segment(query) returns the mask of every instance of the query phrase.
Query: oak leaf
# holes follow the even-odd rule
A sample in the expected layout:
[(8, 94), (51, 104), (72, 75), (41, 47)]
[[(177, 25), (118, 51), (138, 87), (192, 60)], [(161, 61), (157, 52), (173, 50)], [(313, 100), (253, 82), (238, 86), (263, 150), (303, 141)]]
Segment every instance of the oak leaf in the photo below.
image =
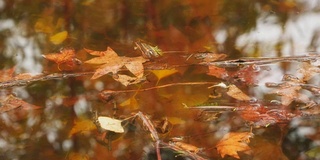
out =
[(254, 137), (253, 136), (253, 133), (249, 132), (231, 132), (227, 134), (217, 143), (219, 144), (216, 145), (218, 153), (224, 158), (226, 154), (235, 158), (240, 159), (238, 152), (243, 152), (250, 151), (251, 149), (248, 145), (249, 142), (250, 144), (250, 138)]

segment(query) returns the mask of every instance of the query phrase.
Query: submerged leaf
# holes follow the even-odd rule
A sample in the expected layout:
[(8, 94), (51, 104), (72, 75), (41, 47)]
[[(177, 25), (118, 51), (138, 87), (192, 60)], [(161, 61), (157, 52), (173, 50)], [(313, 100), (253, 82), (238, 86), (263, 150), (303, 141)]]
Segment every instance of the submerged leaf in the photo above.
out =
[(69, 137), (70, 137), (75, 134), (80, 132), (91, 131), (97, 129), (95, 124), (94, 124), (92, 120), (88, 119), (77, 119), (76, 121), (75, 119), (74, 126), (72, 128), (69, 133)]
[(218, 142), (218, 143), (216, 146), (219, 154), (223, 157), (224, 159), (225, 155), (229, 155), (235, 158), (240, 159), (238, 152), (243, 152), (252, 150), (251, 149), (248, 145), (249, 142), (250, 144), (250, 139), (248, 139), (253, 137), (253, 133), (249, 132), (231, 132), (227, 134)]
[[(54, 53), (43, 55), (44, 58), (51, 61), (56, 62), (54, 63), (58, 64), (58, 68), (59, 70), (71, 70), (77, 65), (81, 64), (81, 61), (77, 59), (75, 54), (75, 50), (70, 48), (65, 48), (61, 50), (60, 53)], [(70, 68), (63, 68), (61, 69), (60, 66), (60, 65), (64, 64), (68, 66)]]
[(61, 31), (63, 32), (59, 32), (51, 36), (50, 35), (50, 40), (53, 44), (57, 45), (61, 43), (67, 38), (68, 34), (68, 32), (66, 31)]
[(169, 69), (167, 70), (153, 70), (149, 71), (152, 72), (158, 79), (157, 84), (158, 84), (160, 80), (164, 78), (174, 74), (178, 72), (178, 70), (174, 69)]

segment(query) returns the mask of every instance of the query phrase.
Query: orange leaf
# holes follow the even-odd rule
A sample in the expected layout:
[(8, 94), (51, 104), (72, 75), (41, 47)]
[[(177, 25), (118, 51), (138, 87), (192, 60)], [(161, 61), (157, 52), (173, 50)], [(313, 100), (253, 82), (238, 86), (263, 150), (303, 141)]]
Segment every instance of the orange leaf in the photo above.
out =
[(213, 76), (214, 76), (221, 79), (224, 79), (229, 76), (228, 75), (227, 71), (223, 68), (220, 68), (213, 65), (210, 65), (209, 68), (209, 72), (206, 74)]
[(142, 63), (146, 62), (148, 60), (144, 58), (140, 56), (141, 57), (121, 57), (116, 54), (109, 46), (107, 50), (103, 52), (99, 51), (94, 51), (86, 49), (89, 53), (90, 54), (100, 56), (91, 59), (85, 62), (85, 63), (90, 64), (96, 64), (101, 65), (96, 71), (92, 77), (91, 79), (96, 79), (106, 74), (110, 73), (117, 74), (118, 71), (124, 66), (133, 74), (138, 78), (142, 78), (143, 76), (144, 69)]
[(224, 159), (225, 155), (229, 155), (235, 158), (240, 159), (238, 152), (243, 152), (250, 151), (251, 149), (248, 145), (249, 142), (250, 144), (250, 139), (248, 139), (253, 137), (253, 133), (249, 132), (231, 132), (227, 134), (220, 140), (216, 146), (218, 152)]
[(97, 129), (95, 124), (94, 124), (92, 120), (88, 119), (79, 119), (75, 120), (75, 123), (73, 127), (72, 128), (69, 133), (69, 137), (70, 137), (75, 134), (80, 132), (91, 131)]
[(82, 62), (76, 58), (75, 54), (75, 50), (73, 49), (65, 49), (67, 48), (60, 50), (60, 53), (54, 53), (43, 55), (44, 58), (48, 60), (52, 61), (58, 64), (59, 71), (60, 69), (61, 71), (60, 66), (61, 64), (65, 64), (69, 67), (73, 68), (80, 63)]

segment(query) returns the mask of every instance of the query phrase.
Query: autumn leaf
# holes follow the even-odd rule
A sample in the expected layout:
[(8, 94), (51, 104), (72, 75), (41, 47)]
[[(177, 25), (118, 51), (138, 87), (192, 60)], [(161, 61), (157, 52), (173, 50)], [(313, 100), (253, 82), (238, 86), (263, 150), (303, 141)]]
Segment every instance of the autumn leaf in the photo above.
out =
[(135, 110), (139, 108), (139, 104), (136, 99), (135, 96), (133, 96), (128, 99), (119, 104), (119, 106), (124, 107), (126, 106), (132, 110)]
[(301, 65), (303, 66), (297, 71), (303, 75), (302, 79), (303, 81), (307, 81), (309, 80), (316, 75), (320, 73), (320, 68), (318, 66), (314, 66), (309, 63), (305, 62)]
[(54, 63), (58, 64), (58, 69), (61, 70), (60, 65), (61, 66), (63, 64), (67, 65), (70, 68), (63, 68), (62, 70), (68, 70), (72, 69), (76, 66), (82, 63), (81, 62), (81, 61), (76, 58), (75, 51), (74, 49), (66, 48), (63, 49), (59, 52), (61, 53), (54, 53), (43, 55), (44, 58), (51, 61), (56, 62)]
[(50, 37), (50, 41), (54, 44), (56, 45), (61, 43), (67, 38), (68, 34), (68, 32), (66, 31), (61, 31), (63, 32), (59, 32), (51, 36)]
[(141, 57), (121, 57), (116, 54), (109, 46), (106, 51), (102, 52), (98, 51), (94, 51), (86, 49), (89, 53), (90, 54), (94, 55), (98, 55), (99, 56), (84, 62), (88, 64), (101, 65), (95, 72), (91, 79), (96, 79), (106, 74), (111, 73), (115, 75), (116, 75), (121, 68), (125, 66), (135, 77), (125, 76), (121, 75), (115, 76), (117, 80), (126, 85), (136, 83), (143, 77), (144, 69), (143, 65), (142, 64), (148, 60), (144, 58), (140, 56)]
[(30, 104), (12, 95), (10, 95), (5, 98), (6, 99), (0, 100), (1, 104), (0, 111), (0, 113), (2, 113), (10, 111), (16, 109), (20, 107), (24, 110), (30, 110), (37, 109), (41, 108), (41, 107)]
[(111, 131), (118, 133), (123, 133), (124, 131), (124, 129), (121, 124), (122, 121), (120, 120), (107, 117), (100, 116), (99, 118), (98, 116), (98, 121), (100, 125), (101, 128), (106, 130)]
[(0, 78), (0, 82), (5, 82), (11, 80), (13, 77), (15, 68), (14, 67), (9, 69), (3, 70), (1, 70), (0, 73), (1, 74)]
[(249, 142), (250, 144), (250, 138), (254, 137), (253, 136), (253, 133), (249, 132), (231, 132), (227, 134), (217, 143), (219, 144), (216, 145), (218, 153), (224, 158), (226, 154), (235, 158), (240, 159), (238, 152), (246, 152), (251, 150), (251, 149), (248, 145)]
[(209, 72), (206, 74), (213, 76), (218, 77), (216, 78), (224, 79), (228, 77), (228, 75), (227, 71), (223, 68), (217, 67), (213, 65), (209, 65)]
[(69, 137), (70, 137), (75, 134), (81, 132), (91, 131), (97, 129), (96, 125), (94, 124), (92, 120), (88, 119), (76, 119), (74, 122), (74, 126), (72, 128), (69, 133)]
[(243, 101), (249, 101), (251, 98), (241, 91), (239, 88), (232, 84), (233, 85), (229, 85), (228, 88), (227, 94), (232, 97), (238, 100)]
[(158, 79), (157, 84), (158, 84), (160, 80), (164, 78), (174, 74), (178, 72), (178, 70), (174, 69), (170, 69), (166, 70), (153, 70), (149, 71), (152, 72), (157, 78)]
[(68, 154), (68, 160), (89, 160), (90, 159), (88, 155), (82, 153), (72, 152)]

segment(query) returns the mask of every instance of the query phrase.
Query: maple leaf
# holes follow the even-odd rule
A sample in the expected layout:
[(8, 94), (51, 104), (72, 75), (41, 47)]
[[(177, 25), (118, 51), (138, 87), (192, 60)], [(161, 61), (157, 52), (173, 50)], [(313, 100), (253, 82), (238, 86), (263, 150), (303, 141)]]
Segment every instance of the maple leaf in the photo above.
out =
[(125, 66), (135, 77), (125, 76), (121, 75), (115, 76), (116, 78), (115, 79), (119, 81), (123, 84), (127, 85), (131, 84), (136, 83), (143, 77), (144, 69), (143, 65), (142, 64), (148, 60), (140, 56), (138, 57), (126, 57), (122, 56), (122, 57), (118, 56), (116, 52), (109, 47), (108, 47), (106, 51), (103, 52), (99, 51), (95, 51), (86, 49), (89, 53), (90, 54), (94, 55), (98, 55), (98, 57), (95, 57), (87, 61), (85, 61), (85, 63), (90, 64), (101, 65), (95, 72), (91, 79), (96, 79), (106, 74), (111, 73), (115, 75), (116, 75), (121, 68)]
[(60, 66), (63, 64), (64, 64), (68, 67), (64, 67), (63, 70), (71, 70), (78, 65), (82, 63), (81, 61), (76, 58), (75, 53), (75, 49), (65, 48), (61, 50), (60, 53), (54, 53), (43, 55), (44, 58), (48, 60), (52, 61), (58, 64), (58, 69), (61, 70)]
[(250, 138), (254, 137), (253, 136), (253, 133), (249, 132), (231, 132), (227, 134), (217, 143), (219, 144), (216, 145), (218, 153), (222, 156), (223, 159), (226, 156), (224, 155), (229, 155), (235, 158), (240, 159), (238, 152), (243, 152), (250, 151), (251, 149), (248, 145), (249, 142), (250, 144)]

